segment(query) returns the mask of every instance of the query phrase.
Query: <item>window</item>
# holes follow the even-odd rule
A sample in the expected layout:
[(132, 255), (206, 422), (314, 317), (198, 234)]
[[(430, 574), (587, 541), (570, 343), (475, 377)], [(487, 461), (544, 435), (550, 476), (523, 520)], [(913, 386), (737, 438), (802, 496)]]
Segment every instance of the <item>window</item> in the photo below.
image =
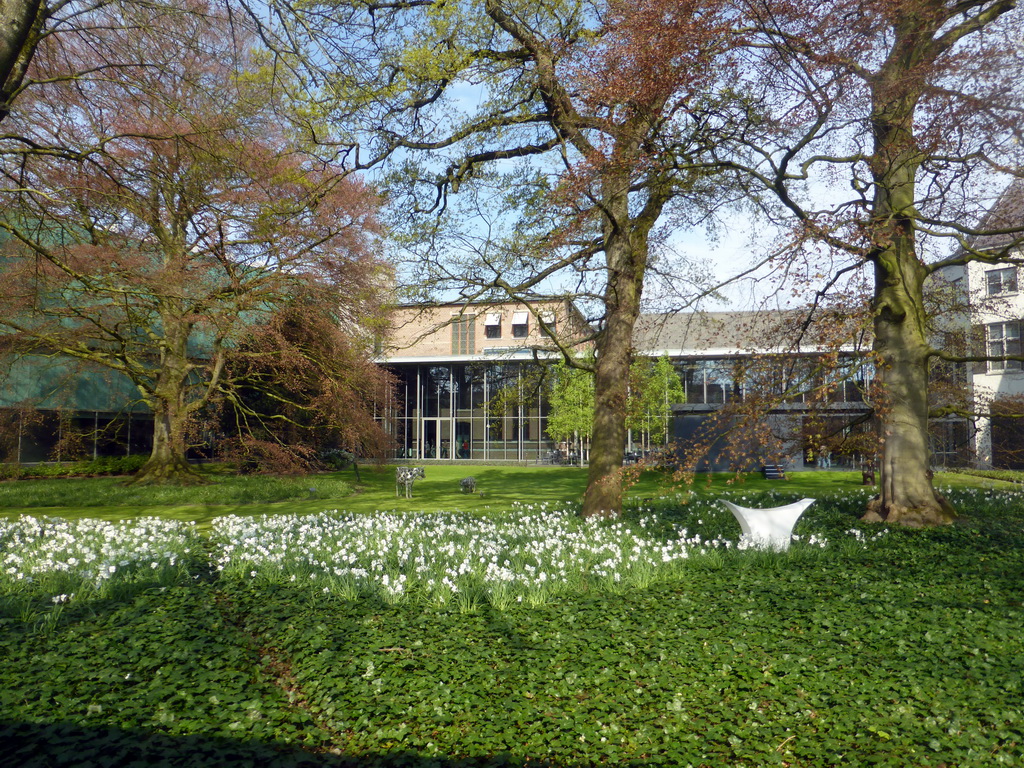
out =
[(987, 294), (990, 296), (999, 294), (1012, 293), (1017, 291), (1017, 271), (1016, 267), (1009, 267), (1000, 269), (985, 271), (986, 278)]
[(512, 323), (512, 334), (514, 338), (527, 338), (529, 334), (528, 317), (528, 312), (513, 312)]
[(485, 319), (485, 337), (488, 339), (501, 339), (501, 313), (489, 313)]
[[(1020, 355), (1021, 351), (1020, 338), (1020, 322), (1014, 322), (988, 324), (987, 329), (987, 353), (990, 358), (1003, 358), (1010, 355)], [(988, 362), (989, 371), (1017, 370), (1021, 369), (1021, 362), (1017, 360), (1011, 360), (993, 359)]]
[(474, 336), (475, 316), (468, 316), (461, 319), (453, 319), (451, 324), (452, 330), (452, 354), (474, 354), (475, 350), (475, 340)]
[(551, 336), (556, 336), (557, 332), (557, 322), (555, 313), (551, 312), (546, 312), (542, 314), (541, 318)]

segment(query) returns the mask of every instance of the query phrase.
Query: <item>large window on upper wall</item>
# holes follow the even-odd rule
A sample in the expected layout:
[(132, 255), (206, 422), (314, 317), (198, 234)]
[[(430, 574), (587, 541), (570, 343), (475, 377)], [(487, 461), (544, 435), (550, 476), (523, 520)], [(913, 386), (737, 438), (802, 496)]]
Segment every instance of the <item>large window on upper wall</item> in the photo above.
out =
[[(986, 329), (987, 337), (987, 353), (989, 357), (998, 358), (1021, 354), (1020, 331), (1020, 322), (1013, 322), (995, 323), (987, 325)], [(988, 370), (993, 371), (1016, 370), (1021, 369), (1021, 362), (1017, 360), (1011, 360), (993, 359), (988, 362)]]
[(451, 324), (452, 330), (452, 354), (475, 354), (475, 340), (474, 336), (475, 316), (469, 316), (458, 319), (453, 319)]
[(989, 270), (985, 272), (986, 282), (986, 290), (988, 296), (1017, 292), (1018, 288), (1017, 283), (1017, 269), (1015, 265), (1011, 267)]

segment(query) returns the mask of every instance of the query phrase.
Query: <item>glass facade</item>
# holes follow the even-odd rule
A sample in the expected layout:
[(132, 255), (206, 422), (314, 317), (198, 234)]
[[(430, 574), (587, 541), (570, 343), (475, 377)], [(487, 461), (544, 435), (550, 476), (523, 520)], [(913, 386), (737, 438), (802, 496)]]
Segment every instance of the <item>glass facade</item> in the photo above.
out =
[[(378, 414), (397, 441), (396, 458), (417, 460), (544, 461), (558, 446), (546, 432), (550, 407), (534, 362), (482, 361), (444, 364), (416, 363), (392, 363), (389, 367), (398, 380), (398, 402)], [(827, 375), (832, 380), (826, 397), (808, 405), (803, 391), (822, 383), (813, 358), (777, 358), (751, 365), (750, 360), (733, 358), (683, 359), (675, 361), (687, 398), (675, 408), (677, 420), (687, 413), (705, 413), (759, 391), (773, 393), (799, 412), (828, 404), (852, 406), (858, 412), (864, 409), (864, 392), (871, 379), (870, 365), (843, 366)]]
[(378, 416), (387, 421), (397, 443), (396, 457), (410, 459), (509, 461), (536, 461), (549, 454), (555, 444), (546, 434), (548, 404), (534, 377), (527, 374), (536, 368), (530, 363), (493, 363), (482, 362), (445, 365), (415, 364), (393, 364), (389, 366), (398, 380), (399, 404)]

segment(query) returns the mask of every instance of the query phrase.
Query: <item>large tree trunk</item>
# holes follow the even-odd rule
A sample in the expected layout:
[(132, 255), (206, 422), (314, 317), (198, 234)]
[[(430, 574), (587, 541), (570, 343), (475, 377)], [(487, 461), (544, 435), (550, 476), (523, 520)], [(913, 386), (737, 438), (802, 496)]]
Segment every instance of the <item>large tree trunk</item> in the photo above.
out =
[[(865, 520), (920, 527), (950, 523), (955, 516), (950, 505), (934, 490), (929, 470), (928, 407), (928, 366), (930, 347), (927, 336), (923, 286), (927, 272), (916, 251), (916, 179), (921, 157), (914, 133), (914, 116), (921, 92), (919, 82), (907, 70), (908, 63), (898, 54), (892, 55), (872, 87), (874, 152), (871, 162), (875, 185), (871, 230), (874, 246), (868, 256), (875, 269), (875, 287), (872, 305), (875, 337), (874, 348), (878, 358), (883, 395), (879, 408), (883, 444), (880, 471), (880, 494), (869, 505)], [(919, 34), (912, 26), (909, 32), (901, 30), (899, 36)]]
[(594, 387), (595, 404), (589, 463), (588, 481), (581, 514), (586, 517), (599, 516), (615, 516), (620, 513), (622, 500), (622, 465), (626, 434), (626, 407), (631, 350), (632, 330), (636, 319), (617, 313), (608, 317), (608, 324), (597, 350)]
[[(885, 395), (884, 402), (879, 405), (883, 440), (880, 465), (880, 494), (869, 503), (865, 520), (914, 527), (925, 527), (951, 523), (955, 517), (952, 507), (934, 490), (929, 469), (928, 406), (928, 345), (925, 333), (920, 286), (923, 273), (913, 252), (897, 254), (895, 248), (878, 263), (879, 281), (875, 299), (875, 349), (881, 363), (879, 374)], [(889, 270), (894, 266), (903, 267), (895, 275)]]
[(154, 428), (152, 452), (147, 462), (131, 480), (131, 484), (174, 484), (193, 485), (205, 482), (201, 475), (188, 463), (186, 456), (185, 425), (186, 420), (180, 410), (174, 403), (159, 403), (154, 411)]
[(187, 354), (187, 345), (190, 329), (188, 325), (168, 315), (164, 321), (166, 333), (165, 344), (161, 352), (161, 367), (150, 401), (154, 417), (153, 448), (149, 459), (132, 480), (132, 484), (199, 484), (205, 482), (201, 475), (188, 463), (186, 456), (187, 445), (186, 432), (189, 412), (186, 403), (187, 381), (191, 371)]
[(44, 17), (42, 0), (0, 0), (0, 100), (0, 121), (9, 114), (9, 100), (22, 81), (37, 44), (42, 35), (42, 28)]
[(606, 324), (597, 344), (595, 367), (595, 404), (588, 479), (582, 510), (583, 517), (616, 516), (622, 511), (622, 465), (627, 431), (626, 426), (629, 371), (632, 357), (632, 336), (638, 313), (646, 255), (646, 239), (641, 233), (642, 246), (626, 231), (620, 229), (606, 238), (606, 256), (608, 260), (608, 279), (605, 296)]

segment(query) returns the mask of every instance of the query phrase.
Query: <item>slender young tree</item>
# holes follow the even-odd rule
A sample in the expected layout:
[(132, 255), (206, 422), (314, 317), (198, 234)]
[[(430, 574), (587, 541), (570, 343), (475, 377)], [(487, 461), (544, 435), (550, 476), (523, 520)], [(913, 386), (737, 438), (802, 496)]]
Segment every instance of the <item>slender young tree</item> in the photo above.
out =
[[(992, 250), (978, 248), (980, 204), (1020, 166), (1020, 20), (1013, 0), (829, 0), (823, 3), (798, 0), (747, 0), (744, 11), (752, 23), (748, 91), (757, 107), (738, 115), (747, 156), (736, 164), (763, 184), (797, 221), (796, 241), (806, 255), (810, 243), (823, 244), (846, 261), (830, 268), (826, 291), (855, 270), (868, 268), (874, 275), (871, 320), (883, 399), (880, 497), (871, 503), (867, 518), (914, 527), (947, 523), (955, 517), (951, 506), (933, 489), (929, 469), (928, 414), (928, 368), (933, 357), (955, 358), (932, 344), (924, 294), (927, 278), (941, 268), (971, 260), (1000, 261), (1012, 251), (1012, 244)], [(994, 232), (1019, 232), (1022, 222), (997, 227)]]
[(583, 451), (583, 442), (591, 440), (594, 421), (594, 378), (591, 371), (567, 365), (564, 361), (553, 368), (550, 396), (550, 412), (547, 424), (547, 432), (554, 440), (567, 443), (582, 457)]
[(631, 370), (628, 428), (646, 438), (648, 448), (666, 443), (669, 435), (668, 426), (672, 413), (672, 405), (685, 402), (685, 391), (678, 372), (669, 358), (663, 355), (657, 358), (637, 358)]
[(25, 345), (93, 362), (127, 377), (154, 415), (153, 455), (137, 477), (138, 482), (188, 481), (196, 478), (185, 459), (188, 422), (233, 387), (225, 363), (238, 342), (298, 294), (309, 296), (341, 317), (356, 336), (359, 324), (375, 314), (387, 274), (373, 253), (377, 196), (310, 151), (292, 120), (288, 93), (272, 87), (254, 36), (210, 7), (189, 2), (179, 6), (132, 6), (95, 12), (90, 34), (48, 37), (35, 56), (37, 86), (22, 94), (18, 112), (7, 121), (20, 138), (0, 148), (10, 156), (27, 146), (17, 167), (8, 166), (3, 189), (6, 214), (0, 225), (12, 238), (2, 272), (8, 289), (0, 301), (2, 329)]

